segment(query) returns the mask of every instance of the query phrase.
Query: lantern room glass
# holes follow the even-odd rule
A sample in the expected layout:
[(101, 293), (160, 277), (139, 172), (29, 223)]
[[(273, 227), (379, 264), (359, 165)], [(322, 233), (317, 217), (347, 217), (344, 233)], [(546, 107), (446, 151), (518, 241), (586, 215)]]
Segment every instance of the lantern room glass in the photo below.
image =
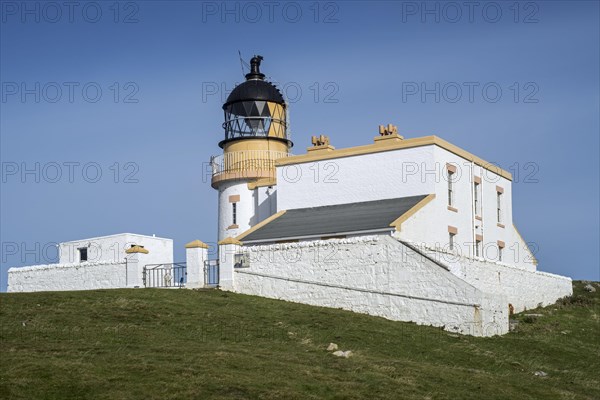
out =
[(278, 104), (255, 100), (256, 101), (242, 101), (229, 104), (225, 109), (225, 121), (223, 125), (226, 140), (235, 138), (254, 137), (265, 137), (270, 136), (281, 137), (285, 137), (286, 118), (284, 106)]

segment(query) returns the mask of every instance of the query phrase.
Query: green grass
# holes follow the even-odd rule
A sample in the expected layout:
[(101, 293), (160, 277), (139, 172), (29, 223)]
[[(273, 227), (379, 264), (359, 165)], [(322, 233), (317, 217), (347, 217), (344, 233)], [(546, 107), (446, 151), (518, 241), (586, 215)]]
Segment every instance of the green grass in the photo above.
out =
[[(599, 375), (600, 369), (600, 285), (595, 293), (584, 292), (582, 282), (576, 282), (574, 296), (547, 308), (529, 311), (544, 315), (540, 317), (515, 316), (520, 321), (518, 330), (502, 337), (480, 338), (452, 335), (439, 329), (392, 321), (340, 310), (321, 308), (217, 291), (161, 290), (111, 290), (0, 295), (0, 398), (11, 399), (321, 399), (600, 399)], [(342, 350), (352, 350), (354, 355), (347, 359), (335, 357), (325, 349), (330, 342), (336, 342)], [(546, 377), (534, 376), (540, 370), (548, 373)]]

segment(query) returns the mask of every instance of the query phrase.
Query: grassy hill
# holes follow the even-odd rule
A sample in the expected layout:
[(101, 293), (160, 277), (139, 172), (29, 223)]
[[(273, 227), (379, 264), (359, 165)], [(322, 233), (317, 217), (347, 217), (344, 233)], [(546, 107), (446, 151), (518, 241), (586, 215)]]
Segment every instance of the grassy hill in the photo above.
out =
[[(583, 291), (583, 283), (576, 281), (574, 296), (549, 307), (527, 312), (542, 316), (517, 315), (518, 330), (502, 337), (478, 338), (454, 335), (438, 329), (347, 312), (218, 291), (160, 290), (111, 290), (0, 295), (0, 398), (7, 399), (287, 399), (600, 399), (600, 284), (594, 283), (596, 293)], [(352, 350), (353, 356), (347, 359), (334, 356), (325, 349), (330, 342), (336, 342), (342, 350)], [(548, 376), (535, 376), (536, 371), (543, 371)]]

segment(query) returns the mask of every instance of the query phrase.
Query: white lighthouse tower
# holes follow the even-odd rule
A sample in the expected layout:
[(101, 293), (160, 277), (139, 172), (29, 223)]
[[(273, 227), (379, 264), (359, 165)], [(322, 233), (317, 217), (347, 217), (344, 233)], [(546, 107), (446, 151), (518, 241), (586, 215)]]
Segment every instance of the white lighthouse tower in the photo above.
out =
[(223, 106), (224, 112), (224, 126), (225, 138), (218, 144), (223, 150), (223, 154), (212, 158), (213, 173), (211, 183), (212, 187), (218, 190), (219, 211), (218, 224), (218, 241), (231, 237), (235, 237), (276, 212), (275, 160), (288, 156), (292, 143), (288, 137), (287, 110), (285, 101), (279, 90), (271, 83), (265, 80), (265, 75), (260, 72), (261, 56), (254, 56), (251, 60), (251, 71), (246, 76), (246, 81), (234, 88)]

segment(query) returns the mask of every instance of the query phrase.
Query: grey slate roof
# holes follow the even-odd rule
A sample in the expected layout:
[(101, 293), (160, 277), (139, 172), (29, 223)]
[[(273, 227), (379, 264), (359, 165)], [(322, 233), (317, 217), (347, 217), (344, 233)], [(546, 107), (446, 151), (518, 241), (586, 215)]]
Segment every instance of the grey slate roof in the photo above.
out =
[(427, 195), (409, 197), (327, 206), (287, 210), (286, 213), (275, 219), (241, 239), (243, 242), (276, 240), (286, 238), (291, 238), (311, 236), (324, 236), (389, 228), (391, 230), (390, 224), (409, 210)]

